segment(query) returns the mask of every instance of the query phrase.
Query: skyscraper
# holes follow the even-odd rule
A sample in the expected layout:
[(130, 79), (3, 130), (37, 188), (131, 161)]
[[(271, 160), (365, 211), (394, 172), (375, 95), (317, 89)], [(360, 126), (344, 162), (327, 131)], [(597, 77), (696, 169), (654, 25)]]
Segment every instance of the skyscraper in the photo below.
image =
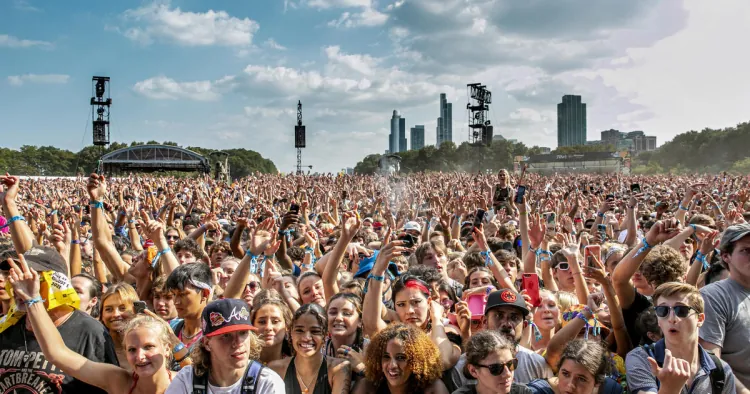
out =
[(438, 124), (436, 132), (436, 136), (437, 148), (445, 141), (452, 141), (452, 103), (448, 103), (446, 97), (446, 93), (441, 93), (439, 106), (440, 112), (440, 116), (438, 119)]
[(399, 152), (404, 152), (408, 151), (407, 141), (406, 136), (406, 131), (405, 118), (401, 117), (399, 123)]
[(425, 129), (423, 125), (415, 125), (410, 131), (411, 150), (418, 150), (424, 148)]
[(581, 96), (573, 95), (564, 95), (561, 103), (558, 104), (558, 147), (585, 145), (587, 136), (586, 109), (586, 104), (582, 103)]
[(394, 110), (392, 115), (390, 127), (389, 144), (389, 153), (393, 154), (399, 152), (399, 136), (400, 116), (397, 110)]

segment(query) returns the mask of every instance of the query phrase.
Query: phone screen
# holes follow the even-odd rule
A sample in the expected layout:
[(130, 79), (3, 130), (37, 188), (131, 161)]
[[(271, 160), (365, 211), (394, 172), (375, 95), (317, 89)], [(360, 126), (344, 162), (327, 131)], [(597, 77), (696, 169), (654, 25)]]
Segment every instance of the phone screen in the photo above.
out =
[(143, 301), (135, 301), (133, 304), (134, 308), (134, 312), (137, 314), (144, 313), (147, 307), (146, 303)]
[(517, 188), (516, 194), (514, 202), (518, 204), (519, 204), (523, 203), (523, 199), (525, 195), (526, 191), (526, 187), (524, 186), (519, 185)]
[(596, 256), (597, 259), (601, 260), (601, 249), (600, 245), (589, 245), (584, 248), (584, 257), (586, 262), (589, 267), (597, 267), (592, 257)]
[(482, 209), (478, 209), (473, 224), (474, 228), (478, 228), (482, 223), (483, 222), (486, 211)]
[(631, 184), (631, 192), (634, 193), (641, 193), (641, 189), (639, 184), (635, 183), (636, 184)]
[(528, 294), (531, 299), (530, 301), (534, 307), (541, 305), (541, 299), (539, 293), (539, 276), (535, 273), (533, 274), (523, 274), (522, 281), (522, 289), (526, 290), (526, 294)]

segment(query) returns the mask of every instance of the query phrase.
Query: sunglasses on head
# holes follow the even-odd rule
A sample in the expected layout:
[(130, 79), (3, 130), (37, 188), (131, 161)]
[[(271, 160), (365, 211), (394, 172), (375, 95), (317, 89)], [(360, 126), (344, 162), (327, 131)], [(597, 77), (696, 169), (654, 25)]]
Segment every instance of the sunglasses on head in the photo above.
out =
[(497, 363), (489, 365), (476, 364), (477, 367), (486, 368), (488, 369), (490, 373), (494, 376), (498, 376), (503, 373), (505, 368), (508, 368), (509, 371), (512, 372), (517, 368), (518, 364), (518, 360), (519, 359), (515, 358), (505, 363)]
[(672, 307), (668, 306), (662, 306), (655, 306), (655, 314), (660, 318), (666, 318), (669, 314), (670, 309), (674, 311), (675, 316), (682, 318), (687, 318), (691, 311), (696, 309), (689, 306), (681, 305), (677, 305)]

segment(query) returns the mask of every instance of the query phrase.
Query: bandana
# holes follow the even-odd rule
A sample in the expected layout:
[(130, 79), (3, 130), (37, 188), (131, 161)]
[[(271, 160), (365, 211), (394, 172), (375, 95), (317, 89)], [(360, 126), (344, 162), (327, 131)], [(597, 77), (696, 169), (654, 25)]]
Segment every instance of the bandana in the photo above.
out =
[[(40, 291), (41, 298), (46, 301), (48, 311), (64, 305), (79, 309), (80, 304), (80, 300), (67, 275), (53, 271), (45, 271), (39, 273), (41, 282)], [(6, 290), (11, 297), (9, 310), (7, 314), (0, 319), (0, 333), (17, 323), (26, 313), (18, 310), (13, 294), (13, 290), (10, 282), (6, 282)]]

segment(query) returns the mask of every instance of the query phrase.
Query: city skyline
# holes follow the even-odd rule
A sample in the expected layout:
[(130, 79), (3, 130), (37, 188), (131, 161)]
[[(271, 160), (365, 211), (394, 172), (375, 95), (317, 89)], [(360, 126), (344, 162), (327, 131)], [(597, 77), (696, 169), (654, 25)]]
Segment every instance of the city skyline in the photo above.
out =
[(121, 142), (163, 140), (214, 149), (249, 148), (274, 161), (282, 172), (295, 170), (293, 142), (297, 100), (304, 102), (303, 116), (308, 136), (303, 160), (321, 172), (350, 167), (368, 154), (382, 153), (391, 128), (385, 118), (396, 107), (406, 116), (406, 127), (425, 125), (425, 145), (436, 145), (438, 109), (434, 106), (441, 93), (457, 107), (450, 124), (454, 144), (467, 141), (466, 83), (483, 82), (494, 94), (490, 115), (496, 133), (529, 145), (556, 146), (556, 105), (564, 94), (582, 95), (587, 105), (587, 140), (595, 140), (602, 130), (644, 131), (662, 143), (685, 131), (731, 126), (747, 120), (750, 55), (738, 50), (750, 27), (743, 18), (750, 13), (750, 2), (729, 0), (721, 7), (695, 0), (663, 2), (490, 2), (475, 0), (443, 0), (437, 8), (433, 0), (357, 0), (273, 0), (261, 3), (161, 1), (123, 2), (10, 0), (0, 3), (0, 130), (4, 147), (17, 149), (24, 145), (51, 145), (75, 151), (91, 144), (90, 106), (92, 75), (112, 77), (111, 140)]

